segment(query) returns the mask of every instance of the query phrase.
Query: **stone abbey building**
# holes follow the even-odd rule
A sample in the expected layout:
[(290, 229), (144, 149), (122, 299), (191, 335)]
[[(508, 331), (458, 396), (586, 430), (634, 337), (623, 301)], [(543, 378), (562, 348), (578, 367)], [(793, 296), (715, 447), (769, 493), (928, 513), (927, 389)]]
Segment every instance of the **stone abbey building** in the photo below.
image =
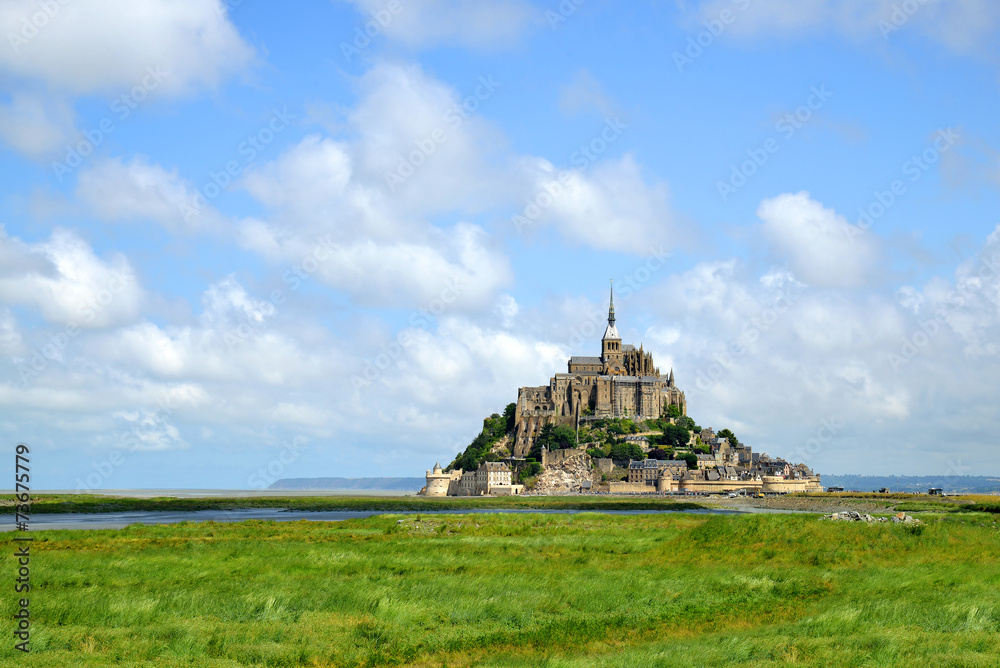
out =
[(602, 348), (600, 357), (576, 356), (569, 358), (567, 373), (557, 373), (546, 386), (519, 388), (515, 414), (516, 426), (513, 451), (514, 457), (524, 457), (530, 450), (542, 428), (547, 424), (563, 424), (575, 427), (580, 420), (606, 418), (656, 419), (662, 416), (669, 406), (677, 406), (684, 415), (687, 409), (685, 395), (675, 385), (673, 371), (662, 376), (650, 353), (622, 342), (616, 327), (612, 288), (607, 327), (602, 339)]

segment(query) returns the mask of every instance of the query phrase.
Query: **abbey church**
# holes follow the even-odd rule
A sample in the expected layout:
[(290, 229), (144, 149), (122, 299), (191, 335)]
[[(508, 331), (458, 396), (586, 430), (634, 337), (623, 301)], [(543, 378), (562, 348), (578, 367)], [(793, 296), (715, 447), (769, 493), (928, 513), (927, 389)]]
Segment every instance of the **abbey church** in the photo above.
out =
[(547, 386), (519, 388), (515, 414), (516, 430), (514, 441), (514, 457), (523, 457), (528, 453), (545, 424), (563, 424), (575, 427), (581, 420), (626, 417), (639, 420), (660, 418), (672, 406), (677, 406), (682, 414), (686, 414), (687, 406), (684, 394), (675, 385), (673, 371), (662, 376), (650, 353), (622, 342), (616, 327), (612, 288), (607, 327), (603, 335), (601, 356), (575, 356), (568, 359), (568, 373), (556, 373)]

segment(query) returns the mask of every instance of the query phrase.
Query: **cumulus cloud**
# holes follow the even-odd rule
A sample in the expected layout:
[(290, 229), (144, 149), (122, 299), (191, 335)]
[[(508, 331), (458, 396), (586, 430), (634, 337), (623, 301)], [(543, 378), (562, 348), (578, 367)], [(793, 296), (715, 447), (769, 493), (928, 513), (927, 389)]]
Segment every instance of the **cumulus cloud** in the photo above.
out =
[[(81, 94), (142, 85), (148, 68), (158, 68), (167, 74), (156, 91), (169, 94), (184, 93), (195, 87), (214, 87), (226, 76), (246, 66), (254, 55), (253, 49), (245, 43), (229, 20), (220, 0), (153, 0), (137, 3), (126, 0), (78, 0), (55, 3), (48, 20), (36, 17), (47, 12), (33, 0), (11, 0), (0, 5), (0, 32), (14, 41), (9, 48), (0, 50), (0, 68), (17, 77), (42, 81), (52, 89)], [(34, 32), (25, 25), (39, 26)]]
[(98, 218), (108, 221), (152, 221), (175, 233), (186, 233), (223, 229), (227, 220), (211, 206), (199, 211), (192, 206), (197, 191), (191, 184), (180, 178), (176, 171), (170, 172), (138, 156), (126, 165), (119, 159), (102, 160), (80, 173), (76, 190), (77, 198)]
[(54, 155), (77, 135), (72, 105), (76, 96), (99, 94), (134, 94), (139, 99), (184, 95), (198, 89), (213, 88), (234, 73), (245, 70), (254, 59), (254, 49), (243, 40), (227, 16), (221, 0), (153, 0), (137, 3), (126, 0), (81, 0), (41, 3), (32, 0), (10, 0), (0, 4), (0, 31), (6, 43), (0, 51), (0, 73), (5, 74), (2, 87), (12, 100), (0, 106), (0, 137), (14, 149), (36, 160)]
[(566, 239), (595, 248), (645, 255), (669, 249), (677, 243), (678, 227), (677, 215), (671, 207), (669, 188), (664, 182), (646, 184), (639, 166), (630, 154), (618, 159), (596, 163), (588, 169), (560, 169), (543, 158), (523, 160), (524, 171), (531, 179), (529, 203), (515, 223), (520, 232), (537, 225), (552, 224)]
[(0, 274), (0, 302), (32, 306), (49, 322), (88, 328), (101, 328), (128, 321), (137, 316), (143, 293), (136, 276), (127, 260), (120, 255), (102, 261), (89, 245), (69, 230), (55, 230), (49, 240), (33, 244), (26, 244), (15, 238), (7, 237), (0, 227), (0, 259), (4, 260)]
[(415, 47), (428, 47), (446, 44), (452, 44), (475, 49), (496, 49), (512, 46), (533, 25), (543, 23), (540, 11), (529, 3), (521, 0), (425, 0), (419, 3), (400, 2), (401, 11), (389, 13), (385, 0), (344, 0), (355, 4), (367, 21), (381, 16), (382, 32), (387, 38)]
[(777, 255), (788, 261), (796, 276), (813, 286), (847, 288), (866, 285), (877, 272), (880, 251), (876, 237), (810, 198), (807, 192), (785, 194), (763, 201), (756, 212), (763, 222), (762, 229)]

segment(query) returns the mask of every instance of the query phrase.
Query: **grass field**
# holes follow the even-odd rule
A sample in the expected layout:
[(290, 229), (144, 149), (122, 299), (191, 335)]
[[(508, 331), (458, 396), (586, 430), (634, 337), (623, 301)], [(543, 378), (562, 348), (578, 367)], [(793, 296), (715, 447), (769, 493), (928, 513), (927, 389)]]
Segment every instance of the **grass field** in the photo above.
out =
[[(513, 509), (641, 510), (690, 510), (702, 508), (698, 503), (659, 497), (636, 498), (603, 496), (521, 496), (468, 498), (462, 497), (431, 498), (416, 496), (409, 497), (335, 496), (300, 497), (290, 496), (226, 498), (183, 498), (165, 497), (143, 498), (74, 494), (54, 495), (32, 494), (31, 510), (32, 514), (73, 513), (112, 513), (134, 511), (175, 511), (228, 510), (252, 508), (285, 508), (304, 511), (329, 511), (340, 510), (413, 512), (478, 508)], [(0, 514), (14, 515), (14, 499), (0, 499)]]
[[(620, 516), (588, 515), (501, 515), (376, 517), (339, 523), (295, 522), (197, 523), (106, 531), (37, 531), (32, 549), (32, 653), (28, 660), (14, 650), (9, 612), (1, 627), (0, 664), (44, 666), (390, 666), (745, 666), (1000, 666), (1000, 533), (992, 515), (972, 513), (925, 515), (926, 527), (820, 522), (815, 515), (706, 516), (685, 514)], [(13, 553), (12, 533), (0, 537), (8, 554)], [(2, 602), (13, 613), (12, 586)]]

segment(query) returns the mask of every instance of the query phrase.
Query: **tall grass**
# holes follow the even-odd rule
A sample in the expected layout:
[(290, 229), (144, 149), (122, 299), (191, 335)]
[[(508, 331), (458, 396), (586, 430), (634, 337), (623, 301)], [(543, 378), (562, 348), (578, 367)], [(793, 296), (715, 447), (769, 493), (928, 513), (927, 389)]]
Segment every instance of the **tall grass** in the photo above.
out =
[[(64, 513), (112, 513), (142, 511), (170, 511), (231, 510), (251, 508), (283, 508), (305, 511), (332, 511), (341, 510), (414, 512), (438, 510), (454, 510), (478, 508), (495, 509), (663, 510), (692, 510), (702, 508), (700, 504), (660, 497), (636, 498), (582, 495), (576, 496), (449, 497), (445, 498), (346, 496), (289, 497), (285, 496), (229, 498), (180, 498), (168, 497), (138, 498), (75, 494), (51, 495), (32, 495), (31, 512), (39, 514)], [(14, 514), (14, 500), (0, 500), (0, 514)]]
[[(34, 622), (30, 665), (258, 666), (462, 666), (802, 666), (999, 665), (1000, 539), (991, 515), (941, 515), (919, 530), (887, 524), (869, 525), (817, 521), (816, 516), (504, 515), (376, 517), (339, 523), (299, 522), (187, 523), (109, 531), (55, 531), (34, 533), (31, 608)], [(0, 647), (1, 665), (27, 665), (9, 641)], [(12, 639), (9, 614), (0, 626), (0, 636)], [(0, 537), (11, 554), (12, 535)], [(13, 595), (2, 602), (13, 613)]]

